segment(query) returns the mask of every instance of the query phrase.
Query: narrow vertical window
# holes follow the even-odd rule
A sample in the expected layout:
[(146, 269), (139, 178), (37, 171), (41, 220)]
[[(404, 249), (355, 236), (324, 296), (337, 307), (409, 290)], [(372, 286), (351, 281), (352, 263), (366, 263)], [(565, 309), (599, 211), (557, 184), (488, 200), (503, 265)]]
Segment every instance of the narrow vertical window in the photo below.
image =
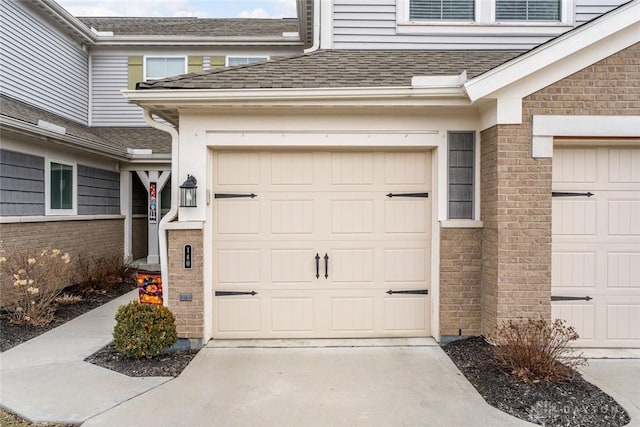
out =
[(50, 164), (50, 209), (54, 210), (73, 209), (73, 167), (68, 165), (52, 162)]
[(449, 132), (448, 137), (448, 215), (449, 219), (473, 219), (474, 191), (474, 179), (475, 173), (474, 169), (475, 159), (474, 147), (475, 143), (475, 134), (472, 132)]

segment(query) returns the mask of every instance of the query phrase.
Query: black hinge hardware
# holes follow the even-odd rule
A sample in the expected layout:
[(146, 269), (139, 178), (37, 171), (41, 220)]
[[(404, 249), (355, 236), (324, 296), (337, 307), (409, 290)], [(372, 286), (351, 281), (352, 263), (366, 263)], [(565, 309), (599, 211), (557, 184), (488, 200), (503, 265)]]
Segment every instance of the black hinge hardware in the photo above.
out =
[(317, 280), (320, 276), (319, 275), (319, 265), (320, 257), (318, 253), (317, 252), (315, 257), (316, 275)]
[(428, 192), (423, 192), (425, 193), (389, 193), (385, 195), (390, 198), (395, 197), (407, 197), (424, 198), (428, 198), (429, 194)]
[(220, 198), (253, 198), (257, 197), (257, 195), (252, 193), (250, 194), (239, 194), (219, 193), (215, 193), (213, 197), (217, 199)]
[(588, 192), (584, 193), (572, 192), (565, 192), (553, 191), (552, 193), (552, 197), (576, 197), (583, 196), (590, 197), (594, 195), (594, 193)]
[(593, 299), (592, 297), (588, 296), (583, 297), (567, 296), (551, 296), (551, 301), (575, 301), (580, 300), (589, 301)]
[(257, 292), (253, 291), (249, 292), (233, 291), (216, 291), (214, 296), (227, 296), (246, 295), (257, 295)]
[(427, 289), (422, 289), (424, 290), (408, 290), (396, 291), (390, 290), (386, 292), (386, 293), (390, 295), (395, 294), (410, 294), (425, 295), (429, 294)]

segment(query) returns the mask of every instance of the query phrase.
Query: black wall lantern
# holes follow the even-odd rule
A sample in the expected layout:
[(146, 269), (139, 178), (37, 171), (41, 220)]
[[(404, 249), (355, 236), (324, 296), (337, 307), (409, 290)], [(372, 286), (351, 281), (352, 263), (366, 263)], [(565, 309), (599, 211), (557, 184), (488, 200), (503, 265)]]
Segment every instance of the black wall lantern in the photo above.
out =
[(186, 180), (180, 187), (180, 207), (197, 207), (197, 201), (196, 197), (197, 191), (197, 181), (195, 177), (191, 175), (188, 175)]

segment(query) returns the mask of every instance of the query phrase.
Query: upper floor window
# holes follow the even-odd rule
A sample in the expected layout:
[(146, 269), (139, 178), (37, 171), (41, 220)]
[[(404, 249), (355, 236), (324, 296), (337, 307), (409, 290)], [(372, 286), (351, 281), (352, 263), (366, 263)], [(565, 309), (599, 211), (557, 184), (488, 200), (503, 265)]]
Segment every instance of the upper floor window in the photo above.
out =
[(186, 57), (182, 56), (176, 57), (145, 57), (144, 70), (144, 81), (148, 80), (159, 79), (184, 74), (187, 72), (187, 64)]
[(228, 56), (226, 60), (227, 60), (227, 66), (233, 66), (250, 64), (252, 63), (265, 61), (270, 60), (268, 56), (250, 56), (245, 57), (235, 56)]
[(475, 17), (475, 0), (410, 0), (409, 15), (409, 19), (413, 21), (424, 20), (440, 20), (444, 21), (448, 20), (459, 21), (473, 21)]
[(560, 21), (561, 17), (561, 0), (496, 0), (496, 21)]

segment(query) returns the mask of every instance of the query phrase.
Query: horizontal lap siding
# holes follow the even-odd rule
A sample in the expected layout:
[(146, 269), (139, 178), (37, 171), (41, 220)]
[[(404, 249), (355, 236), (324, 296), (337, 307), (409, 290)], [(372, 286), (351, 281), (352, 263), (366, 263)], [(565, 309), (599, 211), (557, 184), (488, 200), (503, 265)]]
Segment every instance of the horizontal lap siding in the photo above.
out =
[(146, 126), (141, 109), (133, 104), (129, 104), (120, 91), (128, 89), (128, 56), (92, 56), (92, 126)]
[[(397, 33), (396, 0), (334, 0), (333, 15), (333, 49), (340, 49), (518, 49), (530, 49), (565, 31), (567, 26), (558, 26), (557, 30), (551, 29), (540, 34), (539, 27), (524, 27), (507, 35), (501, 33), (503, 26), (495, 25), (495, 31), (485, 25), (478, 24), (479, 32), (461, 35), (458, 29), (469, 30), (469, 25), (455, 26), (450, 32), (442, 33), (442, 25), (432, 26), (435, 32), (430, 33), (428, 25), (411, 26), (413, 29), (420, 30), (420, 34)], [(593, 0), (578, 0), (576, 7), (576, 23), (582, 23), (625, 2), (622, 0), (599, 0), (595, 5)]]
[(88, 100), (88, 57), (79, 44), (71, 40), (63, 33), (28, 8), (28, 2), (3, 1), (1, 7), (0, 31), (2, 35), (0, 46), (0, 60), (5, 78), (0, 80), (0, 89), (5, 94), (78, 122), (87, 124)]
[(78, 165), (78, 215), (106, 214), (120, 214), (120, 178), (118, 173), (110, 171), (88, 167), (83, 165)]
[(0, 216), (7, 216), (44, 215), (45, 209), (44, 158), (6, 150), (0, 150)]

